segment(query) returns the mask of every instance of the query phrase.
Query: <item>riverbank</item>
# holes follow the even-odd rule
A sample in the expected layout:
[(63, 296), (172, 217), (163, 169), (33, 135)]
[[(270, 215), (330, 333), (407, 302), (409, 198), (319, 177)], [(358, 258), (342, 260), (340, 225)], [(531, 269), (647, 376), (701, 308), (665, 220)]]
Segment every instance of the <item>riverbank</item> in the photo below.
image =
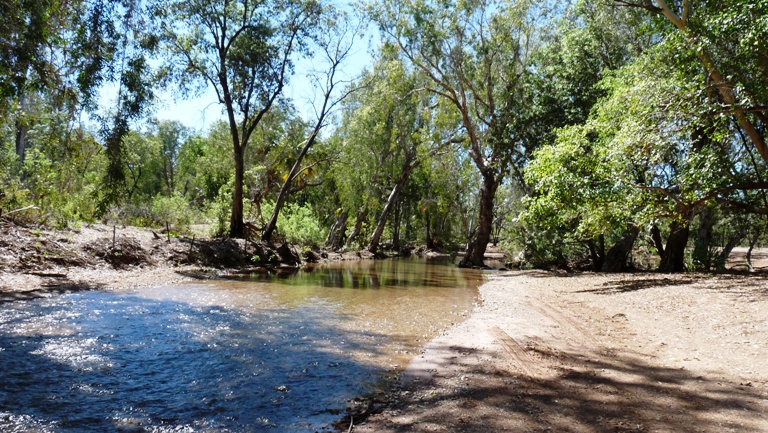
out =
[(132, 289), (182, 281), (194, 277), (214, 276), (217, 271), (215, 267), (193, 264), (188, 259), (191, 248), (184, 238), (166, 237), (148, 230), (131, 227), (111, 227), (104, 225), (95, 225), (75, 230), (48, 230), (27, 228), (0, 220), (0, 302), (46, 296), (69, 292), (104, 288), (117, 289)]
[[(489, 281), (479, 289), (483, 302), (468, 319), (428, 344), (404, 372), (387, 408), (352, 428), (357, 432), (473, 432), (510, 431), (594, 433), (600, 432), (768, 432), (768, 277), (764, 274), (705, 275), (701, 274), (667, 275), (651, 273), (623, 274), (564, 274), (530, 271), (489, 273)], [(75, 231), (40, 231), (5, 225), (0, 236), (0, 301), (26, 299), (86, 289), (132, 289), (180, 282), (192, 278), (211, 278), (227, 272), (228, 254), (244, 255), (247, 247), (234, 241), (166, 237), (143, 229), (94, 226)], [(204, 252), (218, 261), (219, 267), (197, 263)]]
[(114, 226), (95, 224), (72, 230), (59, 230), (27, 228), (0, 219), (0, 302), (74, 291), (107, 288), (120, 290), (141, 288), (161, 284), (171, 284), (190, 279), (208, 279), (243, 270), (265, 271), (277, 268), (296, 268), (307, 262), (342, 260), (355, 260), (372, 257), (368, 252), (329, 253), (305, 251), (303, 257), (290, 245), (274, 247), (262, 243), (223, 238), (208, 238), (201, 233), (192, 233), (186, 236), (171, 236), (145, 228)]
[(765, 275), (689, 275), (635, 274), (613, 275), (591, 274), (567, 275), (532, 271), (495, 273), (480, 290), (483, 302), (469, 319), (430, 343), (405, 371), (392, 406), (355, 427), (354, 432), (584, 432), (768, 432), (768, 280)]

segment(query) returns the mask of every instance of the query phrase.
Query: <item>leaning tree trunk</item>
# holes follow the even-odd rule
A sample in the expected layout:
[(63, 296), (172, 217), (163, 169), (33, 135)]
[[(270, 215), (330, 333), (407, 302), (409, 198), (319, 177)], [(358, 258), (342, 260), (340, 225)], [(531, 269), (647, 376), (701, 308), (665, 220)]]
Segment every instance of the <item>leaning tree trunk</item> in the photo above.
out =
[(726, 266), (727, 260), (733, 250), (741, 241), (744, 237), (744, 233), (740, 232), (735, 234), (728, 242), (719, 253), (715, 259), (715, 267), (718, 272), (723, 272), (726, 270)]
[(381, 213), (378, 220), (377, 226), (371, 238), (367, 248), (370, 252), (375, 254), (378, 249), (381, 237), (383, 233), (389, 214), (395, 205), (400, 194), (408, 180), (410, 175), (414, 169), (418, 166), (418, 162), (414, 163), (408, 164), (393, 188)]
[(345, 209), (337, 218), (329, 231), (329, 233), (325, 243), (326, 247), (330, 248), (335, 251), (341, 248), (343, 244), (342, 240), (344, 231), (349, 214)]
[(262, 241), (271, 243), (273, 233), (276, 228), (279, 215), (290, 194), (290, 188), (293, 181), (300, 171), (300, 166), (304, 158), (315, 142), (321, 127), (324, 116), (322, 114), (312, 134), (303, 147), (282, 186), (275, 203), (273, 213), (262, 234)]
[(344, 247), (345, 249), (349, 249), (356, 237), (360, 234), (362, 227), (363, 222), (367, 217), (368, 210), (364, 207), (361, 207), (358, 212), (355, 225), (352, 231), (346, 241)]
[(622, 236), (609, 250), (605, 255), (601, 270), (603, 272), (620, 272), (626, 269), (627, 261), (630, 255), (636, 239), (639, 233), (639, 227), (632, 225), (627, 229)]
[(670, 228), (670, 234), (665, 248), (664, 255), (659, 267), (659, 271), (664, 272), (685, 272), (685, 249), (687, 245), (689, 237), (689, 228), (690, 220), (686, 220), (682, 222), (674, 221)]
[(657, 225), (653, 225), (651, 229), (651, 236), (660, 259), (663, 260), (665, 251), (664, 250), (664, 246), (660, 230)]
[(459, 264), (460, 267), (484, 266), (484, 255), (491, 236), (493, 220), (493, 208), (495, 195), (500, 183), (501, 179), (497, 179), (493, 174), (483, 173), (483, 182), (480, 193), (479, 213), (477, 229), (474, 237), (469, 244), (465, 256)]
[(377, 225), (372, 235), (368, 245), (367, 250), (375, 254), (378, 249), (381, 237), (383, 233), (390, 212), (399, 194), (399, 182), (392, 190), (386, 203), (379, 217)]

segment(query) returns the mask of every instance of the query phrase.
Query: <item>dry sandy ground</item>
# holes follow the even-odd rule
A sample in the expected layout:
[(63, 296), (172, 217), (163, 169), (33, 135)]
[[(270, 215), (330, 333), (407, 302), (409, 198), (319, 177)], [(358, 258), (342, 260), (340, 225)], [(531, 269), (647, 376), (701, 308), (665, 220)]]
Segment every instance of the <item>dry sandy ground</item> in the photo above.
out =
[(768, 432), (768, 279), (761, 275), (673, 275), (651, 274), (558, 276), (552, 273), (531, 272), (500, 272), (481, 288), (483, 303), (468, 320), (430, 343), (423, 354), (407, 368), (394, 405), (352, 429), (360, 432)]

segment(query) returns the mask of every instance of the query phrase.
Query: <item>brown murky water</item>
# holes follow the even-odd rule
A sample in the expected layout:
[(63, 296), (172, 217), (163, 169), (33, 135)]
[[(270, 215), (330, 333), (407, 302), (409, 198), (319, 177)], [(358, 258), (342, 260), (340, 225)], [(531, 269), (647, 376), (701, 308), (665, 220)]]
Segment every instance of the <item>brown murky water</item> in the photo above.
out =
[(244, 275), (237, 279), (161, 287), (128, 293), (88, 292), (0, 305), (0, 431), (116, 431), (307, 432), (327, 429), (350, 399), (376, 390), (384, 378), (407, 363), (430, 338), (468, 315), (477, 299), (482, 273), (420, 260), (388, 260), (328, 264), (295, 272)]

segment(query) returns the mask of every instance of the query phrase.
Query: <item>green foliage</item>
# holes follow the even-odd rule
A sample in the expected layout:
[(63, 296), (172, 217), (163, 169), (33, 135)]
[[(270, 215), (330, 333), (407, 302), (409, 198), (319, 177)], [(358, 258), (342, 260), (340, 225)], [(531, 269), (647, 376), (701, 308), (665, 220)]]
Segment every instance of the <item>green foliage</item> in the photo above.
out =
[(211, 223), (211, 236), (224, 236), (229, 229), (229, 219), (231, 208), (232, 183), (231, 182), (221, 186), (219, 192), (209, 203), (206, 213)]
[(189, 204), (181, 195), (176, 194), (172, 196), (158, 196), (153, 200), (151, 208), (154, 219), (159, 226), (168, 228), (179, 233), (187, 232), (192, 221), (193, 217)]
[(212, 86), (226, 113), (230, 131), (236, 182), (232, 191), (233, 200), (230, 235), (240, 237), (244, 235), (244, 187), (243, 182), (245, 170), (244, 153), (254, 132), (281, 95), (283, 88), (292, 72), (292, 62), (305, 45), (323, 11), (321, 4), (314, 0), (248, 2), (240, 0), (222, 3), (209, 0), (168, 0), (153, 11), (159, 30), (158, 38), (168, 60), (165, 67), (168, 77), (179, 84), (186, 91)]
[[(286, 242), (309, 247), (316, 247), (322, 245), (328, 232), (322, 226), (311, 205), (302, 205), (291, 203), (285, 206), (282, 211), (278, 227), (279, 232)], [(271, 215), (274, 205), (271, 201), (263, 204), (263, 211), (265, 215)]]
[[(482, 218), (492, 220), (492, 235), (530, 266), (574, 266), (610, 248), (632, 227), (641, 231), (635, 251), (648, 250), (648, 233), (658, 234), (663, 248), (677, 226), (691, 231), (686, 265), (693, 270), (723, 269), (722, 249), (741, 240), (757, 246), (765, 233), (768, 169), (754, 147), (768, 127), (768, 3), (745, 0), (692, 2), (683, 32), (668, 17), (650, 15), (646, 9), (617, 7), (614, 0), (575, 1), (562, 8), (556, 2), (388, 0), (366, 6), (385, 36), (374, 63), (354, 85), (361, 85), (340, 107), (332, 135), (319, 137), (290, 186), (290, 202), (279, 218), (280, 235), (287, 241), (316, 247), (339, 215), (348, 214), (346, 235), (363, 209), (362, 235), (371, 235), (395, 185), (402, 186), (387, 215), (383, 242), (432, 243), (448, 248), (466, 245)], [(34, 212), (13, 216), (62, 228), (96, 220), (105, 209), (111, 221), (184, 230), (193, 222), (210, 221), (216, 235), (230, 232), (235, 204), (242, 203), (243, 217), (263, 225), (311, 127), (281, 94), (298, 58), (309, 53), (311, 41), (327, 41), (336, 18), (315, 1), (262, 1), (165, 0), (151, 3), (151, 18), (140, 1), (4, 1), (0, 59), (0, 207), (5, 212), (35, 205)], [(150, 56), (164, 57), (162, 87), (174, 82), (187, 92), (211, 85), (218, 90), (228, 120), (196, 134), (177, 122), (146, 120), (145, 116), (156, 84)], [(110, 106), (98, 106), (104, 85), (118, 87)], [(91, 131), (78, 120), (84, 110), (95, 125)], [(683, 2), (667, 2), (681, 18)]]
[(228, 126), (221, 121), (211, 126), (205, 135), (197, 135), (184, 142), (179, 151), (176, 186), (192, 201), (199, 204), (216, 199), (222, 187), (229, 182), (233, 175), (230, 160), (232, 151), (229, 135)]

